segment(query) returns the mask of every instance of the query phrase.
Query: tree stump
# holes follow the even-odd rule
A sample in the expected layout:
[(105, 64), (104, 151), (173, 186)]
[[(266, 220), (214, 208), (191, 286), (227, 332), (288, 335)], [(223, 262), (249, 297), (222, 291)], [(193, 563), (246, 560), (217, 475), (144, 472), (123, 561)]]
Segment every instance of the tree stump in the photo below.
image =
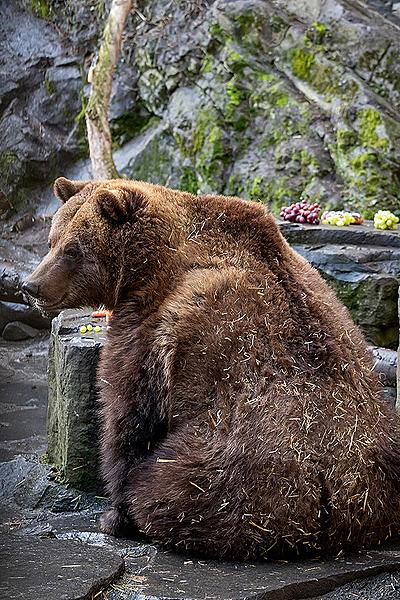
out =
[(101, 333), (80, 333), (80, 325), (91, 322), (90, 310), (84, 312), (64, 311), (53, 320), (49, 353), (48, 380), (49, 385), (48, 400), (48, 450), (49, 460), (59, 469), (66, 480), (76, 487), (83, 490), (95, 490), (100, 488), (99, 463), (98, 455), (100, 432), (97, 401), (96, 372), (101, 348), (104, 342), (106, 329), (105, 319), (96, 319), (96, 323), (102, 327)]

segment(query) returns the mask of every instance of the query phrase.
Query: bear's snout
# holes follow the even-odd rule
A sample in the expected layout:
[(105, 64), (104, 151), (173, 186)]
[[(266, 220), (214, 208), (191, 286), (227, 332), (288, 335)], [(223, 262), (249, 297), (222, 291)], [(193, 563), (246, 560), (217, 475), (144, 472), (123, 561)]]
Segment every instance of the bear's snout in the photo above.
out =
[(36, 299), (40, 297), (40, 289), (39, 285), (33, 282), (28, 281), (24, 281), (21, 287), (23, 291), (24, 292), (30, 296)]

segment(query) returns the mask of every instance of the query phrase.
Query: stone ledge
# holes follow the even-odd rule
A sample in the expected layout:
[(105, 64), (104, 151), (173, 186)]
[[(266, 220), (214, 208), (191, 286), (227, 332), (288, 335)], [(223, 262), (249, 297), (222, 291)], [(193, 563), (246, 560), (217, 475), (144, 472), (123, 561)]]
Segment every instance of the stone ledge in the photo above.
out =
[(121, 575), (124, 570), (124, 562), (118, 554), (102, 548), (93, 548), (74, 541), (38, 538), (13, 534), (3, 534), (1, 546), (2, 563), (2, 575), (0, 585), (0, 596), (9, 600), (24, 598), (31, 598), (35, 600), (83, 600), (92, 598), (106, 588), (113, 581)]
[(372, 221), (367, 221), (362, 225), (353, 225), (345, 227), (340, 227), (328, 225), (311, 225), (288, 222), (278, 219), (277, 222), (282, 233), (289, 243), (304, 244), (345, 244), (361, 246), (380, 246), (385, 247), (400, 248), (400, 229), (392, 230), (378, 230), (374, 228)]

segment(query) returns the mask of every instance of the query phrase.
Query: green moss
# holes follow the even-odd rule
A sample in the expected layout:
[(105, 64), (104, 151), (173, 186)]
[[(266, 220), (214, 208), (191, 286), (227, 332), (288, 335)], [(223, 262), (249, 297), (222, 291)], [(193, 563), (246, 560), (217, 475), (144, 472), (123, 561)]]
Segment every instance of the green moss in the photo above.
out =
[(113, 150), (119, 148), (128, 141), (141, 134), (148, 128), (158, 123), (161, 120), (147, 111), (144, 107), (136, 106), (134, 109), (126, 112), (119, 117), (113, 120), (110, 124), (111, 136), (112, 134)]
[(6, 151), (6, 152), (0, 154), (0, 167), (1, 171), (3, 171), (10, 168), (18, 159), (18, 158), (15, 152), (10, 151)]
[(81, 104), (81, 108), (80, 112), (76, 115), (75, 119), (76, 127), (76, 136), (78, 148), (78, 158), (86, 158), (89, 154), (89, 146), (87, 136), (86, 122), (86, 118), (87, 100), (84, 95), (83, 89), (81, 89), (80, 94)]
[(54, 82), (47, 79), (47, 76), (44, 81), (44, 87), (48, 95), (51, 96), (56, 92), (56, 86)]
[(256, 71), (255, 73), (255, 77), (257, 81), (262, 82), (276, 82), (277, 80), (276, 76), (270, 73), (268, 73), (261, 71)]
[(218, 39), (216, 40), (222, 41), (226, 38), (225, 33), (221, 26), (217, 23), (214, 23), (210, 25), (209, 31), (212, 37)]
[(354, 79), (346, 78), (336, 63), (328, 63), (323, 60), (317, 60), (318, 55), (316, 49), (300, 48), (294, 48), (289, 55), (291, 68), (294, 75), (306, 82), (314, 89), (325, 96), (326, 101), (331, 102), (334, 97), (344, 98), (347, 102), (351, 101), (359, 90), (359, 85)]
[(271, 15), (269, 20), (269, 24), (273, 33), (281, 33), (287, 30), (290, 26), (288, 22), (287, 22), (281, 17), (277, 15)]
[(306, 177), (310, 175), (316, 175), (320, 169), (320, 165), (318, 161), (315, 156), (305, 149), (303, 149), (294, 155), (294, 159), (298, 161), (300, 165), (300, 172), (303, 177)]
[(225, 55), (223, 58), (224, 63), (229, 69), (233, 73), (238, 74), (242, 73), (244, 68), (246, 67), (248, 63), (247, 59), (234, 48), (229, 44), (226, 51)]
[(272, 212), (278, 213), (281, 207), (292, 203), (299, 200), (302, 189), (294, 188), (290, 178), (286, 176), (279, 177), (269, 180), (265, 183), (263, 201), (268, 203)]
[(386, 208), (391, 209), (399, 205), (400, 195), (400, 178), (386, 157), (390, 147), (390, 141), (386, 133), (386, 125), (379, 111), (373, 107), (364, 107), (358, 111), (356, 120), (352, 119), (352, 127), (338, 129), (336, 143), (330, 147), (336, 166), (337, 173), (342, 177), (347, 187), (344, 191), (346, 206), (358, 209), (367, 217), (371, 217), (378, 208)]
[(298, 48), (294, 48), (291, 53), (291, 68), (294, 75), (299, 78), (306, 81), (311, 81), (311, 70), (315, 62), (315, 56), (309, 50)]
[(263, 178), (260, 176), (256, 176), (249, 184), (247, 189), (248, 197), (253, 200), (255, 199), (257, 200), (261, 200), (263, 196)]
[(304, 37), (305, 43), (310, 43), (320, 45), (322, 44), (328, 32), (328, 28), (326, 24), (321, 22), (317, 21), (311, 24)]
[(229, 178), (226, 190), (227, 195), (236, 195), (240, 196), (244, 191), (244, 187), (242, 183), (240, 182), (235, 174), (232, 174)]
[(143, 152), (141, 152), (134, 162), (130, 173), (129, 174), (132, 178), (165, 185), (171, 174), (171, 164), (176, 148), (173, 137), (168, 133), (161, 133), (153, 138), (147, 145)]
[(30, 6), (32, 13), (36, 16), (40, 18), (47, 19), (52, 16), (52, 11), (48, 1), (46, 0), (30, 0)]
[(199, 187), (198, 179), (197, 177), (196, 170), (192, 167), (183, 167), (182, 171), (182, 175), (180, 181), (179, 186), (181, 190), (186, 191), (190, 193), (197, 194)]
[(42, 464), (50, 464), (50, 460), (47, 451), (39, 456), (39, 462)]
[(237, 82), (237, 78), (233, 77), (226, 85), (226, 93), (229, 100), (229, 103), (227, 108), (227, 112), (231, 111), (235, 107), (240, 105), (243, 98), (243, 94), (242, 90), (238, 87)]
[(327, 273), (321, 270), (321, 275), (327, 280), (345, 306), (349, 309), (355, 322), (360, 326), (369, 342), (374, 345), (397, 348), (398, 344), (398, 315), (397, 308), (398, 286), (394, 278), (391, 283), (382, 286), (376, 278), (369, 277), (353, 282), (332, 277)]
[(359, 127), (359, 137), (362, 145), (368, 148), (379, 148), (386, 149), (389, 144), (387, 137), (380, 137), (377, 131), (378, 126), (383, 126), (382, 118), (378, 110), (372, 107), (362, 108), (358, 113)]
[(252, 31), (257, 24), (258, 19), (256, 13), (251, 12), (238, 15), (235, 19), (235, 23), (237, 26), (241, 35), (245, 36), (247, 34)]
[(95, 8), (98, 18), (101, 19), (104, 17), (106, 8), (105, 5), (105, 0), (96, 0)]
[(364, 152), (357, 155), (350, 160), (350, 164), (353, 169), (357, 175), (361, 175), (366, 173), (369, 166), (376, 162), (377, 157), (376, 154), (369, 152)]
[(192, 140), (191, 144), (189, 148), (189, 156), (193, 156), (197, 154), (201, 150), (204, 145), (206, 128), (209, 121), (208, 120), (206, 112), (200, 111), (193, 134)]
[(357, 137), (356, 133), (352, 130), (348, 129), (338, 129), (336, 133), (337, 137), (337, 143), (340, 150), (346, 149), (352, 146), (356, 143)]
[(257, 77), (258, 81), (261, 83), (253, 92), (250, 96), (250, 105), (254, 108), (271, 108), (275, 107), (282, 108), (288, 104), (289, 100), (289, 95), (282, 83), (276, 77), (266, 74), (266, 78), (261, 78), (259, 74)]
[(210, 54), (206, 54), (203, 59), (201, 67), (201, 72), (204, 73), (208, 73), (212, 71), (213, 59), (213, 58)]
[(203, 148), (196, 161), (196, 167), (197, 171), (201, 177), (208, 185), (214, 189), (218, 186), (218, 180), (222, 174), (225, 165), (229, 159), (227, 154), (224, 150), (223, 141), (223, 133), (221, 128), (217, 125), (212, 125), (205, 135)]

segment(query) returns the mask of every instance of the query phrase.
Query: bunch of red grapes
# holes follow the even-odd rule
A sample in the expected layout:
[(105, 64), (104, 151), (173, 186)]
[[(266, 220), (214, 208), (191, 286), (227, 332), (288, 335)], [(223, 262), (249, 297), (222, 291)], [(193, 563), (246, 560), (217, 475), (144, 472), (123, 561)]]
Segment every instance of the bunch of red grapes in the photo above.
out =
[(321, 208), (318, 203), (313, 203), (311, 204), (302, 200), (301, 202), (294, 203), (287, 207), (282, 207), (280, 213), (281, 218), (287, 221), (300, 223), (319, 224), (319, 216)]

